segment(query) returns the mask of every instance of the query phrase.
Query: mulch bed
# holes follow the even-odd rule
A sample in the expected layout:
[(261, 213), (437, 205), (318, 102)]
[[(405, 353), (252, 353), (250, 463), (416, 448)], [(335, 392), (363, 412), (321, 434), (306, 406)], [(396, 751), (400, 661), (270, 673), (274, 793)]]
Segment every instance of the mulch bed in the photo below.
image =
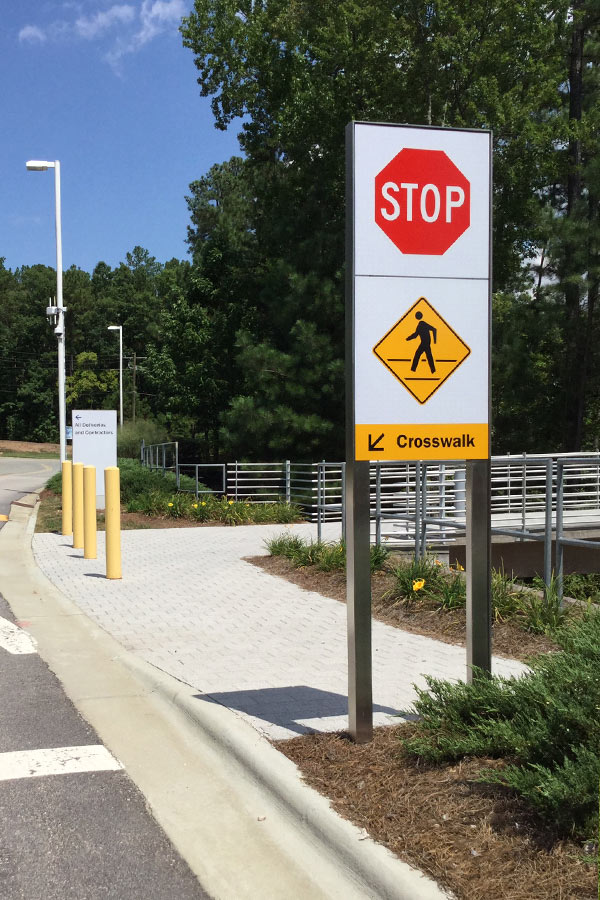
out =
[[(461, 900), (597, 900), (597, 848), (559, 839), (521, 800), (501, 788), (477, 783), (482, 768), (502, 766), (501, 760), (466, 759), (457, 764), (427, 765), (402, 756), (398, 736), (410, 734), (413, 724), (376, 729), (371, 743), (357, 746), (344, 734), (310, 734), (274, 744), (298, 766), (306, 782), (330, 799), (335, 810), (407, 862), (426, 873)], [(391, 604), (386, 598), (394, 579), (385, 572), (372, 576), (373, 616), (388, 624), (454, 644), (465, 645), (465, 610), (441, 611), (421, 604)], [(337, 600), (345, 602), (345, 575), (295, 567), (282, 557), (254, 557), (247, 560), (273, 574)], [(556, 650), (556, 644), (546, 636), (529, 634), (505, 621), (494, 624), (494, 653), (524, 660), (538, 653)]]
[(398, 733), (408, 734), (411, 724), (377, 729), (371, 743), (357, 746), (344, 734), (315, 734), (275, 743), (277, 748), (297, 764), (308, 783), (331, 800), (334, 810), (368, 832), (372, 838), (452, 891), (459, 900), (594, 900), (597, 896), (597, 870), (588, 853), (594, 849), (571, 841), (561, 841), (520, 802), (504, 790), (476, 783), (481, 768), (500, 765), (499, 761), (467, 759), (458, 764), (438, 766), (419, 765), (402, 757), (398, 742)]
[[(372, 608), (374, 618), (378, 620), (410, 632), (417, 633), (448, 643), (464, 646), (466, 638), (466, 614), (464, 609), (452, 610), (440, 610), (432, 604), (428, 605), (423, 601), (409, 605), (402, 603), (391, 604), (386, 598), (394, 584), (393, 576), (385, 572), (372, 575)], [(288, 560), (282, 557), (259, 556), (247, 559), (273, 575), (285, 578), (305, 589), (344, 602), (346, 597), (346, 581), (344, 572), (321, 572), (311, 568), (297, 568)], [(507, 622), (496, 622), (493, 627), (493, 652), (497, 655), (526, 661), (535, 654), (557, 649), (555, 642), (545, 635), (531, 634)]]

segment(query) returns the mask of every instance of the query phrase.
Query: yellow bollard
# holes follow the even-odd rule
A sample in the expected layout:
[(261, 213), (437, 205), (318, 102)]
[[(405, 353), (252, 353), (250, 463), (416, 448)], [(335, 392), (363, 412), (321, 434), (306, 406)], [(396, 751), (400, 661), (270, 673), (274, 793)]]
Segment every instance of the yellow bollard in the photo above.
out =
[(96, 471), (95, 466), (85, 465), (83, 471), (84, 526), (84, 559), (97, 559), (96, 501)]
[(72, 516), (72, 464), (70, 460), (66, 460), (62, 462), (62, 535), (71, 535), (73, 531)]
[(106, 579), (118, 579), (122, 578), (121, 567), (120, 522), (120, 475), (118, 467), (108, 467), (104, 470), (105, 488), (105, 526), (106, 548)]
[(72, 494), (73, 502), (73, 549), (82, 549), (84, 545), (83, 520), (83, 473), (84, 463), (77, 462), (72, 464), (73, 482), (73, 490)]

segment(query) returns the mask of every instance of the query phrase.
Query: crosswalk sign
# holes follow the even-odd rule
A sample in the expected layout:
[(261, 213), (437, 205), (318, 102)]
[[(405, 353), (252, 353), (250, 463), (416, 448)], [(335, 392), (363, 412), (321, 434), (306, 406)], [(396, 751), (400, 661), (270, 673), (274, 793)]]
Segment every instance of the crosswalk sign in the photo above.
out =
[(425, 404), (470, 354), (470, 348), (422, 295), (389, 330), (374, 347), (373, 351), (378, 358), (420, 404)]

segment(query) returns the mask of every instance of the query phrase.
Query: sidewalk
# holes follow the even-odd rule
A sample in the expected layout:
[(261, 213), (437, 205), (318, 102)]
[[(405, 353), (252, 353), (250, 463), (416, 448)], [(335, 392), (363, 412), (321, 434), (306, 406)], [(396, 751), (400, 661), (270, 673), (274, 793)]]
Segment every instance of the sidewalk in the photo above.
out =
[[(216, 702), (231, 709), (270, 739), (283, 739), (308, 731), (333, 731), (347, 728), (347, 657), (345, 605), (277, 578), (245, 561), (244, 557), (266, 554), (264, 540), (285, 530), (316, 539), (316, 527), (305, 524), (288, 526), (201, 527), (122, 532), (123, 580), (107, 581), (104, 577), (104, 533), (98, 534), (98, 560), (83, 560), (83, 551), (72, 549), (70, 539), (54, 534), (35, 534), (32, 547), (39, 567), (56, 588), (136, 656), (199, 691), (198, 701)], [(373, 622), (373, 684), (376, 725), (393, 723), (410, 709), (415, 696), (414, 685), (425, 686), (425, 675), (455, 680), (466, 677), (465, 649)], [(506, 676), (521, 674), (526, 668), (518, 661), (494, 658), (494, 673)], [(339, 526), (327, 526), (325, 539), (338, 538)]]

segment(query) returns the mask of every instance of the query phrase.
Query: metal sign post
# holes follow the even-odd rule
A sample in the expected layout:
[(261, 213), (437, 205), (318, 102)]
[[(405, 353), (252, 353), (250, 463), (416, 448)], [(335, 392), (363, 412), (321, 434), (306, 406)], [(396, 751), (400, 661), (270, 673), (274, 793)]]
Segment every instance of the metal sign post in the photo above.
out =
[(490, 671), (490, 564), (489, 481), (490, 431), (491, 133), (482, 131), (350, 122), (346, 131), (347, 197), (346, 264), (346, 516), (350, 732), (356, 741), (369, 741), (372, 731), (369, 462), (374, 461), (467, 460), (468, 626), (468, 678), (473, 666)]

